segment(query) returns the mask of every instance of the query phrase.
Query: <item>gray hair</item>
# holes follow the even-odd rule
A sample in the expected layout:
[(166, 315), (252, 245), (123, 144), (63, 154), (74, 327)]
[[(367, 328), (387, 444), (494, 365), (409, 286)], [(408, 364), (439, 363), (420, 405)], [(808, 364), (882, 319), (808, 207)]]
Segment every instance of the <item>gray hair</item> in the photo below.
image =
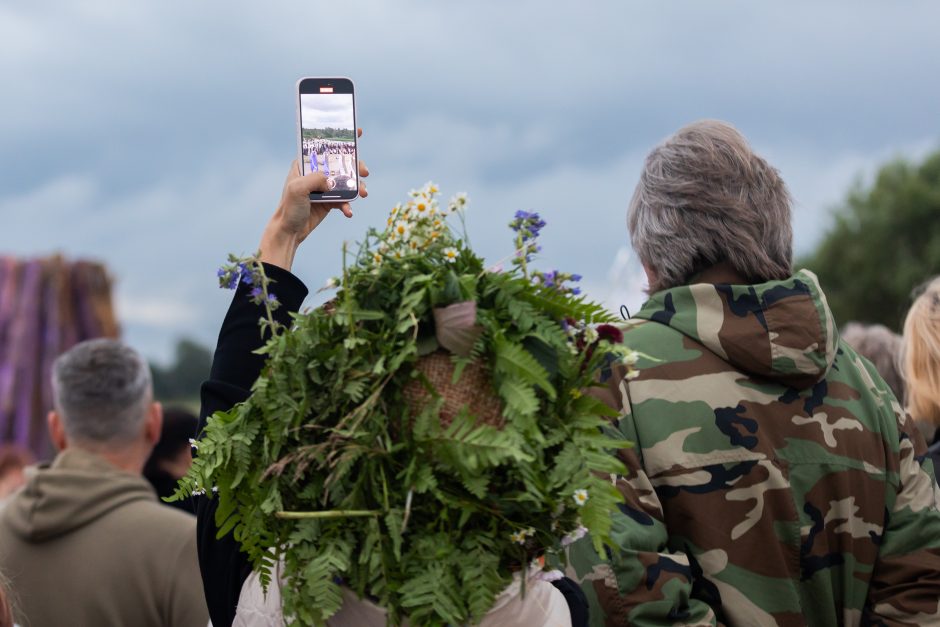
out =
[(53, 366), (53, 386), (55, 409), (61, 414), (66, 435), (76, 441), (89, 444), (98, 443), (129, 442), (139, 437), (152, 395), (152, 380), (149, 366), (137, 352), (119, 341), (111, 339), (95, 339), (78, 344), (57, 358)]
[(686, 284), (696, 275), (719, 262), (727, 262), (750, 283), (788, 278), (792, 272), (791, 197), (778, 171), (753, 152), (744, 137), (729, 124), (714, 120), (703, 120), (682, 128), (648, 155), (628, 211), (628, 223), (632, 244), (642, 262), (656, 274), (650, 286), (651, 293)]
[(892, 391), (899, 402), (904, 402), (905, 394), (905, 386), (901, 371), (902, 337), (881, 324), (869, 325), (850, 321), (842, 330), (841, 337), (848, 344), (859, 354), (872, 362), (876, 370)]

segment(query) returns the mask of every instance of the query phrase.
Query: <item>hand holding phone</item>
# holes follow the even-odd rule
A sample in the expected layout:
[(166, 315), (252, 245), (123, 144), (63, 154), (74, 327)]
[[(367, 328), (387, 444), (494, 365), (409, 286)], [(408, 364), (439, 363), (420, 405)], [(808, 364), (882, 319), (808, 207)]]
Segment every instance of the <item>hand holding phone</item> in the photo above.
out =
[(309, 200), (313, 202), (350, 202), (359, 195), (358, 157), (354, 89), (352, 81), (347, 78), (318, 78), (306, 77), (297, 82), (298, 154), (302, 174), (321, 173), (326, 179), (326, 191), (310, 193)]
[[(323, 200), (319, 202), (312, 202), (309, 196), (313, 193), (323, 194), (328, 192), (328, 184), (324, 175), (318, 173), (302, 175), (300, 163), (296, 160), (291, 163), (284, 186), (280, 203), (263, 232), (260, 245), (261, 260), (290, 271), (297, 248), (306, 238), (326, 217), (334, 209), (338, 209), (348, 218), (353, 217), (349, 203), (345, 201)], [(369, 194), (363, 179), (370, 174), (364, 162), (357, 162), (359, 183), (358, 195), (364, 198)], [(362, 133), (360, 128), (357, 132), (357, 139)]]

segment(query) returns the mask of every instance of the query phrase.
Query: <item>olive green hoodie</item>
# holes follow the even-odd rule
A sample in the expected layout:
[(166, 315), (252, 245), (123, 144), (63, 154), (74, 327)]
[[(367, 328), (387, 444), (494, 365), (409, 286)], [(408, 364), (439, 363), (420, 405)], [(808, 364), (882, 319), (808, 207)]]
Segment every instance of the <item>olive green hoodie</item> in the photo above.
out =
[(99, 456), (71, 448), (59, 454), (51, 465), (38, 468), (25, 487), (9, 500), (0, 515), (0, 570), (10, 582), (16, 620), (22, 627), (95, 626), (206, 626), (208, 619), (196, 558), (194, 517), (160, 504), (145, 478), (118, 469)]

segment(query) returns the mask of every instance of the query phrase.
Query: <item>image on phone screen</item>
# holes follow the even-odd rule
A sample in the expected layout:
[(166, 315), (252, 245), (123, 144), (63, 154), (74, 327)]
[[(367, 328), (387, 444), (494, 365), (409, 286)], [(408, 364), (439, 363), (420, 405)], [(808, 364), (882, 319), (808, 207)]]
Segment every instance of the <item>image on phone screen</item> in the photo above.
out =
[[(329, 190), (341, 191), (357, 190), (358, 180), (353, 93), (300, 93), (301, 151), (304, 175), (314, 172), (319, 172), (326, 176)], [(321, 88), (324, 92), (333, 90), (329, 88)]]

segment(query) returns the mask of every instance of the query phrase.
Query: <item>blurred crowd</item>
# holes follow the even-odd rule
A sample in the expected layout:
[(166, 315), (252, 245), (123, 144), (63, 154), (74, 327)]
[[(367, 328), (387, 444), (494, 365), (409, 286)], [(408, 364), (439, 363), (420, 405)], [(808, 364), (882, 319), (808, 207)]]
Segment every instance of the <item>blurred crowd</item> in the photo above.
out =
[[(206, 625), (213, 610), (203, 591), (218, 583), (206, 577), (231, 577), (234, 589), (239, 589), (246, 575), (214, 564), (200, 566), (197, 556), (197, 516), (191, 500), (166, 501), (192, 463), (192, 439), (197, 435), (199, 418), (185, 408), (163, 408), (154, 396), (148, 364), (135, 350), (116, 340), (100, 339), (80, 343), (59, 357), (52, 371), (55, 405), (48, 418), (49, 436), (59, 452), (53, 461), (37, 463), (31, 452), (11, 445), (0, 449), (0, 626), (90, 625), (93, 616), (109, 625)], [(917, 425), (920, 435), (927, 452), (916, 463), (940, 468), (940, 281), (939, 277), (915, 289), (901, 336), (882, 326), (848, 322), (841, 324), (840, 353), (850, 346), (873, 365), (870, 388), (881, 388), (877, 374), (890, 389), (901, 416), (910, 416)], [(663, 191), (661, 178), (676, 175), (675, 162), (664, 168), (656, 159), (676, 159), (680, 141), (710, 141), (722, 150), (698, 150), (695, 159), (713, 159), (717, 169), (743, 150), (725, 128), (706, 125), (675, 139), (674, 154), (661, 151), (650, 156), (631, 209), (631, 235), (645, 264), (660, 254), (679, 258), (684, 252), (642, 240), (644, 225)], [(738, 270), (733, 254), (697, 259), (694, 274), (687, 268), (671, 279), (669, 260), (648, 268), (652, 293), (684, 285), (700, 271), (718, 269), (713, 283), (720, 286), (726, 266)], [(709, 335), (722, 336), (727, 321), (710, 321), (699, 316), (695, 348), (717, 346), (714, 352), (725, 362), (734, 363), (733, 351), (748, 349), (723, 335), (720, 344), (710, 344)], [(731, 624), (770, 624), (735, 619), (735, 598), (724, 583), (713, 588), (693, 588), (695, 598), (722, 595), (724, 605), (704, 616)], [(667, 497), (664, 486), (632, 484), (626, 489), (638, 492), (637, 503), (658, 492), (663, 497), (664, 534), (670, 534)], [(652, 321), (672, 325), (682, 312), (678, 300), (667, 299)], [(776, 175), (748, 153), (750, 172), (761, 186)], [(346, 144), (304, 142), (304, 155), (343, 148)], [(851, 420), (872, 421), (870, 415), (847, 416), (846, 438), (856, 429)], [(214, 520), (199, 518), (200, 533), (214, 534)], [(638, 400), (645, 374), (630, 384), (634, 402)], [(922, 613), (922, 625), (940, 622), (940, 607), (936, 614)], [(917, 498), (929, 498), (919, 509), (937, 509), (922, 485)], [(859, 624), (863, 613), (845, 613), (845, 624)], [(901, 467), (907, 462), (903, 444), (893, 460)], [(609, 612), (628, 603), (601, 600)], [(836, 361), (823, 366), (816, 381), (826, 381), (826, 371)], [(838, 396), (833, 384), (817, 394)], [(704, 292), (696, 292), (696, 306), (703, 307)], [(848, 391), (843, 400), (857, 400), (858, 391)], [(772, 342), (783, 355), (790, 345)], [(650, 469), (640, 459), (639, 478)], [(671, 616), (665, 624), (679, 624), (682, 616)], [(673, 392), (691, 401), (689, 389)], [(234, 624), (258, 625), (236, 617)], [(773, 278), (756, 274), (751, 282)], [(864, 400), (856, 413), (868, 411)]]

